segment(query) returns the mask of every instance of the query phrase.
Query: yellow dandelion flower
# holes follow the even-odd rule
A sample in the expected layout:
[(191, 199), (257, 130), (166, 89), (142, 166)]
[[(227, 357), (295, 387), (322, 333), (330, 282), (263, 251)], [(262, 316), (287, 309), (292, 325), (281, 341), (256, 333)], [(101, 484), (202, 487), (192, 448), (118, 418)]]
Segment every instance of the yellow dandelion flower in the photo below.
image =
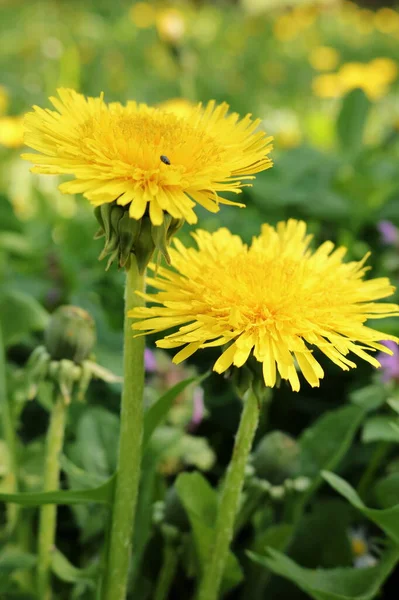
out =
[(19, 148), (24, 145), (23, 132), (23, 116), (5, 116), (0, 118), (0, 145), (9, 148)]
[(216, 372), (222, 373), (232, 365), (242, 367), (251, 356), (262, 364), (265, 384), (272, 387), (276, 384), (277, 374), (289, 382), (295, 392), (301, 388), (297, 370), (301, 371), (311, 386), (318, 386), (324, 372), (314, 353), (317, 349), (345, 371), (357, 365), (346, 356), (351, 353), (379, 368), (379, 362), (367, 352), (378, 350), (390, 353), (379, 341), (387, 339), (398, 339), (366, 326), (367, 319), (399, 315), (399, 305), (374, 302), (391, 295), (394, 290), (387, 278), (364, 280), (366, 256), (361, 262), (342, 262), (346, 249), (342, 247), (335, 249), (332, 242), (325, 242), (314, 252), (309, 249), (311, 235), (306, 234), (306, 225), (303, 221), (290, 220), (278, 224), (276, 228), (264, 224), (260, 237), (254, 238), (250, 248), (224, 227), (213, 234), (200, 230), (193, 235), (199, 249), (185, 247), (175, 239), (175, 248), (170, 251), (171, 263), (175, 270), (160, 267), (155, 278), (148, 277), (148, 283), (158, 289), (157, 293), (141, 295), (155, 306), (135, 308), (127, 314), (137, 320), (133, 326), (136, 331), (156, 333), (173, 327), (180, 328), (156, 343), (163, 348), (185, 346), (173, 359), (177, 364), (201, 348), (212, 346), (224, 346), (223, 352), (213, 367)]
[(339, 52), (335, 48), (327, 46), (319, 46), (312, 49), (309, 56), (309, 61), (311, 65), (315, 70), (322, 71), (330, 71), (336, 68), (340, 58)]
[(227, 114), (229, 106), (224, 103), (217, 106), (213, 100), (204, 107), (199, 104), (185, 117), (179, 117), (171, 112), (130, 101), (124, 106), (118, 103), (105, 104), (102, 98), (87, 98), (70, 89), (59, 89), (59, 98), (50, 98), (56, 111), (37, 107), (25, 117), (25, 143), (40, 153), (26, 154), (22, 157), (34, 163), (33, 172), (52, 174), (73, 174), (76, 179), (60, 184), (60, 190), (65, 193), (82, 193), (95, 206), (116, 201), (120, 205), (129, 207), (129, 215), (136, 220), (142, 218), (148, 208), (153, 225), (162, 225), (164, 212), (178, 219), (184, 219), (193, 224), (198, 220), (193, 208), (196, 202), (212, 212), (217, 212), (220, 204), (243, 205), (225, 199), (218, 194), (228, 192), (240, 193), (244, 180), (253, 179), (253, 174), (273, 166), (268, 155), (272, 148), (271, 139), (263, 131), (255, 132), (261, 122), (248, 115), (241, 119), (237, 113)]

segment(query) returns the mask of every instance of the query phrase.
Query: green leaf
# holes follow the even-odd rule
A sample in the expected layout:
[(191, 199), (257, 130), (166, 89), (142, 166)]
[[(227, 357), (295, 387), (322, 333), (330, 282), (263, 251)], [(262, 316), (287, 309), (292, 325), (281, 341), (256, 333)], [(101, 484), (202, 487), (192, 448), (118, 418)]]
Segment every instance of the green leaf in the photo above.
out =
[(380, 480), (375, 484), (374, 493), (377, 501), (379, 505), (383, 508), (390, 508), (399, 503), (399, 472), (394, 472)]
[(94, 589), (99, 566), (93, 565), (85, 569), (76, 568), (58, 549), (54, 549), (51, 558), (51, 568), (54, 574), (61, 580), (70, 583), (84, 582)]
[(391, 398), (387, 400), (387, 404), (397, 413), (399, 414), (399, 398)]
[(386, 398), (386, 394), (383, 386), (373, 384), (356, 390), (350, 394), (350, 401), (355, 404), (367, 410), (374, 410), (378, 408), (384, 404)]
[(387, 509), (371, 509), (365, 506), (361, 499), (353, 488), (344, 480), (331, 472), (323, 471), (323, 478), (339, 493), (343, 496), (366, 517), (373, 521), (377, 525), (399, 546), (399, 503)]
[(105, 478), (109, 477), (116, 470), (119, 433), (119, 420), (117, 416), (104, 408), (99, 406), (88, 407), (84, 412), (78, 422), (76, 430), (76, 441), (71, 451), (72, 458), (74, 463), (82, 466), (84, 471)]
[(47, 311), (32, 297), (20, 291), (7, 289), (0, 297), (0, 318), (4, 341), (5, 346), (16, 343), (22, 339), (28, 332), (43, 330), (46, 326), (49, 318)]
[(9, 574), (16, 570), (23, 569), (28, 569), (33, 567), (36, 563), (37, 559), (35, 555), (18, 551), (11, 549), (5, 549), (0, 556), (0, 575)]
[(68, 505), (91, 502), (103, 504), (111, 504), (113, 499), (113, 495), (115, 480), (115, 476), (113, 476), (104, 483), (98, 487), (85, 490), (78, 490), (29, 493), (22, 493), (8, 494), (0, 493), (0, 501), (8, 503), (13, 503), (26, 506), (38, 506), (47, 504)]
[(372, 600), (380, 590), (383, 583), (397, 563), (399, 556), (399, 548), (392, 548), (385, 554), (380, 562), (374, 567), (361, 569), (351, 568), (319, 569), (309, 569), (301, 567), (288, 557), (275, 550), (270, 549), (267, 558), (251, 552), (248, 553), (251, 559), (269, 569), (275, 573), (290, 580), (315, 600)]
[(380, 441), (392, 442), (399, 443), (399, 417), (394, 417), (390, 415), (376, 415), (367, 419), (363, 426), (362, 435), (362, 441), (365, 443)]
[(353, 153), (359, 151), (363, 142), (364, 132), (370, 106), (370, 102), (363, 91), (359, 89), (355, 89), (350, 92), (344, 97), (341, 110), (337, 122), (337, 134), (342, 149), (347, 153)]
[[(207, 561), (214, 538), (214, 527), (216, 519), (217, 509), (217, 496), (216, 492), (209, 484), (203, 476), (196, 472), (194, 473), (186, 473), (180, 474), (175, 483), (176, 488), (182, 502), (187, 512), (193, 532), (194, 541), (199, 562), (200, 568), (202, 570)], [(226, 593), (229, 590), (237, 586), (243, 580), (243, 575), (238, 561), (231, 551), (228, 556), (222, 587), (222, 592)]]
[(365, 409), (354, 405), (350, 405), (327, 413), (318, 419), (315, 424), (307, 429), (299, 439), (300, 453), (300, 473), (313, 479), (310, 494), (321, 482), (321, 469), (333, 470), (348, 450), (365, 414)]
[(166, 416), (177, 396), (182, 393), (187, 386), (196, 382), (197, 384), (205, 378), (203, 377), (192, 377), (178, 383), (159, 398), (146, 412), (144, 416), (143, 450), (145, 449), (152, 434), (156, 428)]

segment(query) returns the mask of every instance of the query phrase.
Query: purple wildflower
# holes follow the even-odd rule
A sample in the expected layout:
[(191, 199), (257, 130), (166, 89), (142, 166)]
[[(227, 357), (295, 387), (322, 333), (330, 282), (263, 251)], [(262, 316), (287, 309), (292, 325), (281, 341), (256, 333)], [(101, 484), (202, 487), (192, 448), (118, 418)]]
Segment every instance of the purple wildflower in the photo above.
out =
[(383, 220), (378, 223), (377, 228), (381, 236), (382, 242), (387, 245), (398, 245), (399, 241), (399, 230), (393, 223), (389, 221)]
[(146, 348), (145, 349), (144, 359), (145, 367), (145, 371), (152, 373), (157, 371), (157, 362), (154, 354), (150, 349)]
[(392, 355), (388, 355), (384, 353), (379, 353), (377, 356), (377, 360), (380, 362), (383, 373), (382, 379), (384, 383), (394, 380), (399, 380), (399, 348), (398, 344), (392, 341), (383, 341), (382, 343), (394, 353)]

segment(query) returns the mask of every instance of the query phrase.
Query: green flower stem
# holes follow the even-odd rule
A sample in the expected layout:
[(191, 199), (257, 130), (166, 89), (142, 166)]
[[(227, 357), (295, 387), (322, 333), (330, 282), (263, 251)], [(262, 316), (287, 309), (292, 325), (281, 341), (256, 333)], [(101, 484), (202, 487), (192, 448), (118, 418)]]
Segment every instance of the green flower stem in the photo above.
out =
[(118, 471), (111, 523), (111, 532), (108, 553), (107, 567), (103, 589), (103, 600), (124, 600), (126, 596), (128, 574), (131, 551), (133, 530), (140, 474), (142, 437), (143, 433), (143, 399), (144, 377), (144, 355), (145, 341), (143, 336), (135, 338), (131, 326), (131, 320), (126, 316), (127, 311), (135, 307), (144, 305), (144, 300), (135, 294), (136, 290), (144, 290), (145, 275), (140, 275), (134, 255), (132, 253), (130, 267), (127, 273), (125, 301), (124, 350), (124, 380), (121, 410), (121, 424), (118, 465)]
[[(17, 447), (17, 441), (12, 417), (11, 408), (8, 398), (7, 392), (6, 375), (6, 360), (1, 327), (0, 328), (0, 415), (3, 433), (7, 448), (10, 465), (10, 475), (9, 479), (10, 487), (6, 490), (12, 493), (18, 493), (18, 470)], [(17, 521), (20, 508), (14, 504), (7, 505), (7, 529), (11, 531)]]
[[(52, 596), (51, 587), (51, 566), (52, 552), (55, 542), (57, 505), (43, 505), (40, 510), (38, 542), (37, 585), (38, 597), (41, 600), (50, 600)], [(66, 420), (67, 408), (65, 400), (61, 394), (57, 394), (50, 418), (50, 422), (47, 434), (46, 445), (45, 463), (44, 482), (43, 491), (53, 491), (58, 490), (60, 470), (59, 458), (63, 445)]]
[(203, 578), (200, 585), (198, 596), (198, 600), (217, 600), (224, 573), (231, 541), (233, 537), (235, 522), (244, 482), (245, 470), (259, 420), (259, 407), (258, 400), (252, 391), (248, 391), (244, 398), (244, 405), (232, 455), (231, 461), (227, 471), (220, 499), (213, 543), (208, 560), (203, 569)]
[(166, 541), (163, 550), (163, 561), (154, 597), (154, 600), (167, 600), (169, 593), (176, 571), (178, 563), (178, 550), (175, 544)]

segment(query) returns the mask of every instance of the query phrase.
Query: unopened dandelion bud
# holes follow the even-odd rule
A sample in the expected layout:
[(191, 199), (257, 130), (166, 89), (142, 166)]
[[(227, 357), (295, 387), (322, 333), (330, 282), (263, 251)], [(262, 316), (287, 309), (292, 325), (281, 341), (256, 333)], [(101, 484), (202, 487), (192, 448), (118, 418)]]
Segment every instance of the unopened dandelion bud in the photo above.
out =
[(170, 487), (166, 495), (165, 500), (164, 522), (170, 526), (175, 527), (178, 531), (187, 532), (190, 528), (190, 523), (185, 509), (175, 488), (176, 487)]
[(45, 333), (45, 345), (52, 359), (57, 360), (67, 359), (75, 363), (79, 364), (89, 356), (94, 346), (96, 338), (95, 327), (94, 321), (88, 313), (82, 309), (74, 306), (65, 305), (59, 308), (53, 313)]
[(286, 434), (280, 431), (274, 431), (264, 436), (256, 448), (253, 456), (252, 461), (257, 477), (268, 481), (274, 485), (282, 484), (285, 480), (292, 477), (298, 469), (299, 463), (299, 448), (295, 440)]

